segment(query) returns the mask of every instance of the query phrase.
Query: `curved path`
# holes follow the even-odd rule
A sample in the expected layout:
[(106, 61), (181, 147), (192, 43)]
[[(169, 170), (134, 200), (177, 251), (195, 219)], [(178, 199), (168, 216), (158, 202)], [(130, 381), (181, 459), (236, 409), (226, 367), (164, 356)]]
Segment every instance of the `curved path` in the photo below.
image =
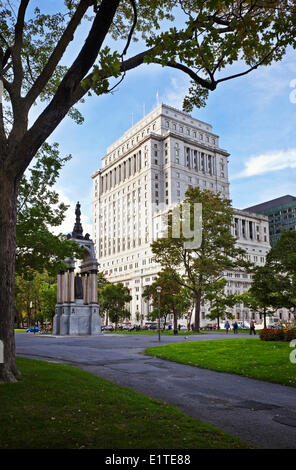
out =
[[(144, 355), (143, 352), (147, 347), (159, 345), (158, 336), (105, 334), (97, 337), (63, 337), (43, 336), (21, 333), (16, 333), (17, 355), (26, 357), (69, 364), (85, 370), (121, 385), (126, 386), (154, 398), (176, 405), (184, 412), (205, 422), (211, 423), (224, 431), (239, 437), (244, 441), (255, 447), (275, 449), (280, 448), (296, 448), (296, 389), (294, 388), (233, 375), (179, 364)], [(187, 337), (179, 336), (161, 336), (161, 344), (189, 341), (200, 341), (214, 339), (246, 337), (245, 335), (228, 335), (221, 333), (212, 333), (205, 335)]]

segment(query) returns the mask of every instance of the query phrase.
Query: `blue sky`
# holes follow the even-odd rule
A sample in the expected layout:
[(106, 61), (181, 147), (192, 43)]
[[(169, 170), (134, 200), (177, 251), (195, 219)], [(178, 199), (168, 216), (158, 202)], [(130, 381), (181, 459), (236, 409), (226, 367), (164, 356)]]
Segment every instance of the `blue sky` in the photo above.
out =
[[(211, 92), (206, 107), (202, 109), (193, 109), (192, 116), (210, 123), (213, 127), (214, 132), (220, 136), (220, 145), (231, 154), (229, 161), (230, 193), (234, 208), (243, 208), (287, 194), (296, 195), (295, 175), (296, 169), (296, 99), (290, 99), (290, 95), (295, 89), (290, 86), (296, 84), (296, 52), (291, 50), (287, 54), (283, 61), (257, 70), (246, 76), (220, 84), (216, 91)], [(85, 104), (78, 106), (85, 118), (84, 125), (78, 126), (71, 119), (66, 118), (48, 140), (59, 142), (62, 155), (71, 153), (73, 157), (62, 171), (57, 186), (62, 198), (71, 205), (67, 219), (61, 228), (65, 232), (72, 230), (75, 203), (79, 200), (82, 204), (83, 220), (85, 231), (90, 231), (91, 217), (92, 175), (101, 165), (101, 159), (105, 154), (107, 147), (117, 139), (134, 123), (143, 118), (143, 105), (147, 113), (156, 106), (156, 92), (159, 96), (159, 101), (181, 109), (182, 103), (188, 84), (187, 78), (180, 72), (154, 65), (145, 65), (128, 73), (124, 81), (112, 95), (88, 97)]]

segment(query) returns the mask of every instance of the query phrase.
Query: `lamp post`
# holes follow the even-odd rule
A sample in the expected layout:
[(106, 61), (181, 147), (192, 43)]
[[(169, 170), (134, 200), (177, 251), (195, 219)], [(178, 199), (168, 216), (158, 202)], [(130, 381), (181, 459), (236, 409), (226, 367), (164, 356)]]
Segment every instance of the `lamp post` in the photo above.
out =
[(159, 286), (157, 286), (156, 289), (158, 296), (158, 338), (160, 342), (160, 295), (162, 288)]

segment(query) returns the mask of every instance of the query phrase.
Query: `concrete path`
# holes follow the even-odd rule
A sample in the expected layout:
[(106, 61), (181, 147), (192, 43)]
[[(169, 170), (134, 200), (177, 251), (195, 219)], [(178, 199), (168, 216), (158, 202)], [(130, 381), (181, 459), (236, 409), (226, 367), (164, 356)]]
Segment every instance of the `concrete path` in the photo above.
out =
[[(184, 412), (205, 422), (210, 423), (227, 432), (239, 437), (254, 447), (276, 449), (281, 448), (296, 448), (296, 388), (284, 386), (224, 373), (179, 364), (143, 355), (145, 349), (159, 344), (157, 336), (130, 335), (118, 335), (106, 334), (99, 337), (50, 337), (21, 333), (16, 333), (17, 355), (39, 359), (70, 364), (121, 385), (126, 386), (154, 398), (176, 405)], [(186, 337), (162, 336), (161, 344), (190, 341), (199, 341), (217, 339), (248, 337), (244, 334), (238, 335), (218, 333), (211, 333), (207, 335)]]

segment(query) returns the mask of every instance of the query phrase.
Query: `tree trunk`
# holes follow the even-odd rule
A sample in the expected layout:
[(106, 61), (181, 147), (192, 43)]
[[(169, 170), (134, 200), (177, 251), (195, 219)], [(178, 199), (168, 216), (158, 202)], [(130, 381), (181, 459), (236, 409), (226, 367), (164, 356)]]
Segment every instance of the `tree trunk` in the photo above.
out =
[(194, 330), (198, 332), (200, 331), (200, 315), (201, 297), (201, 291), (199, 288), (195, 294), (195, 317)]
[(191, 320), (192, 316), (193, 308), (190, 310), (190, 314), (188, 311), (187, 318), (187, 328), (189, 332), (191, 329)]
[(14, 319), (14, 289), (15, 267), (16, 235), (16, 211), (17, 185), (14, 179), (2, 169), (0, 171), (0, 339), (3, 343), (4, 349), (4, 362), (0, 364), (0, 383), (11, 382), (15, 382), (20, 374), (17, 369), (15, 359)]
[(173, 305), (173, 318), (174, 316), (173, 320), (174, 326), (173, 324), (174, 333), (177, 334), (178, 332), (178, 315), (175, 305)]

